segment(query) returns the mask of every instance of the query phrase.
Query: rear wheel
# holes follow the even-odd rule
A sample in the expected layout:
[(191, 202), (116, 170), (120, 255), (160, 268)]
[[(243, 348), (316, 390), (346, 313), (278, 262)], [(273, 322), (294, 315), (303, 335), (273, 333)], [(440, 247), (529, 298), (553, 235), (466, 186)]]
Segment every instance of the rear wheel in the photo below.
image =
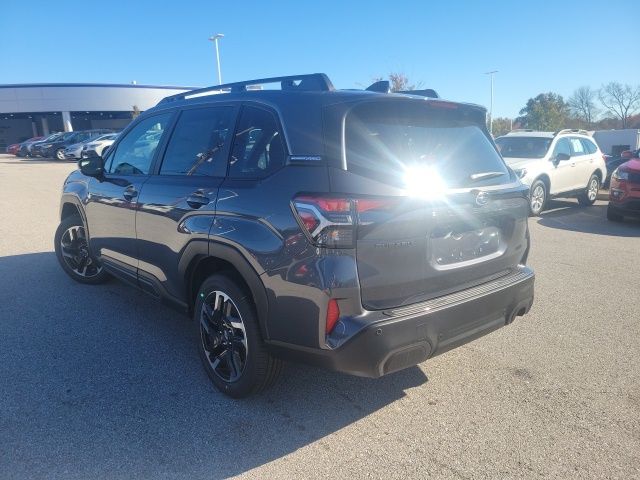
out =
[(55, 151), (55, 158), (58, 160), (65, 160), (64, 149), (60, 148)]
[(586, 206), (590, 206), (594, 204), (597, 198), (598, 191), (600, 186), (600, 181), (597, 175), (593, 174), (590, 178), (585, 191), (578, 195), (578, 201), (581, 205)]
[(282, 361), (274, 358), (269, 354), (261, 337), (254, 306), (250, 296), (238, 283), (229, 276), (217, 274), (211, 276), (204, 281), (198, 293), (194, 312), (199, 354), (206, 372), (213, 383), (220, 391), (234, 398), (239, 398), (260, 392), (274, 383), (282, 368)]
[(530, 211), (531, 215), (536, 216), (540, 215), (544, 208), (546, 203), (548, 194), (546, 184), (540, 180), (536, 180), (532, 185), (530, 191)]
[(615, 207), (612, 207), (609, 203), (607, 210), (607, 219), (610, 221), (616, 222), (620, 222), (624, 220), (623, 216), (616, 212)]
[(59, 262), (63, 269), (71, 278), (80, 283), (91, 284), (99, 284), (105, 282), (109, 277), (102, 267), (90, 253), (85, 229), (82, 220), (79, 216), (73, 215), (62, 220), (55, 234), (54, 241), (55, 252)]

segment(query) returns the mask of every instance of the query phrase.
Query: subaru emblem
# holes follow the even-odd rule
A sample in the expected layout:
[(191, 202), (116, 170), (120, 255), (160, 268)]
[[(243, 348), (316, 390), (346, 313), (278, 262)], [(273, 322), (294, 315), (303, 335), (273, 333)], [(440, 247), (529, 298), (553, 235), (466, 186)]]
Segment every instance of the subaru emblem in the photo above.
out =
[(489, 199), (489, 194), (486, 192), (479, 192), (475, 198), (475, 202), (477, 206), (483, 206), (487, 204)]

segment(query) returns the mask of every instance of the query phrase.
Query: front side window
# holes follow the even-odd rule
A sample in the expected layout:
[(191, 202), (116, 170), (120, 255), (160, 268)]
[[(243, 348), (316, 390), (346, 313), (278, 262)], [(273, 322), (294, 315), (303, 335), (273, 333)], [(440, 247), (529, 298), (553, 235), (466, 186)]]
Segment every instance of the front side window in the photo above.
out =
[(585, 155), (585, 150), (583, 145), (580, 139), (579, 138), (572, 137), (570, 140), (572, 151), (572, 155), (575, 156), (580, 156)]
[(131, 130), (125, 136), (117, 146), (114, 152), (110, 155), (107, 163), (106, 170), (109, 173), (121, 175), (137, 175), (148, 174), (154, 155), (163, 133), (171, 117), (171, 113), (165, 113), (147, 118), (141, 121)]
[(209, 107), (187, 110), (182, 112), (169, 141), (168, 145), (160, 171), (161, 175), (203, 175), (221, 177), (226, 174), (227, 163), (224, 153), (233, 129), (234, 107)]
[(556, 158), (558, 154), (562, 153), (568, 155), (570, 158), (572, 154), (570, 142), (567, 138), (561, 138), (557, 142), (553, 152), (552, 159)]
[(273, 114), (263, 109), (252, 107), (244, 107), (236, 130), (229, 171), (229, 176), (237, 178), (264, 178), (278, 169), (285, 164), (286, 158), (285, 145), (276, 120)]

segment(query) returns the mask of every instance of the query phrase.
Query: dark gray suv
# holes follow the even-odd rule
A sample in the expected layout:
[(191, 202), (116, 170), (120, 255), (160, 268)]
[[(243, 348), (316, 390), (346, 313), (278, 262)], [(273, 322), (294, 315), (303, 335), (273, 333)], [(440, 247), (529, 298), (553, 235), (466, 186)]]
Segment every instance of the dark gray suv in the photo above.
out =
[[(222, 392), (238, 398), (261, 390), (275, 381), (284, 359), (303, 361), (360, 376), (377, 377), (414, 365), (508, 324), (531, 309), (535, 274), (525, 265), (529, 249), (527, 188), (504, 163), (486, 129), (483, 107), (440, 100), (432, 90), (390, 94), (384, 81), (365, 91), (336, 91), (325, 74), (314, 74), (248, 81), (199, 90), (167, 98), (135, 120), (117, 139), (105, 158), (86, 158), (65, 181), (55, 247), (61, 266), (74, 280), (95, 285), (114, 275), (194, 317), (200, 355), (210, 379)], [(256, 89), (271, 84), (279, 89)]]

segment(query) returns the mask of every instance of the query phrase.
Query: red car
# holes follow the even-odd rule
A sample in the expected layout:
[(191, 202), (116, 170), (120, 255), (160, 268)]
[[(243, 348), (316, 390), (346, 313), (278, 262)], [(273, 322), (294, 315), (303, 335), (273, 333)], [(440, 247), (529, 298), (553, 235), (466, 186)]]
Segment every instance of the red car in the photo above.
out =
[(16, 143), (18, 144), (12, 144), (6, 147), (6, 153), (9, 154), (17, 155), (17, 153), (20, 148), (20, 143)]
[(640, 164), (639, 151), (634, 152), (634, 157), (621, 165), (612, 173), (610, 184), (609, 202), (607, 212), (607, 218), (612, 221), (622, 221), (625, 216), (640, 218)]

